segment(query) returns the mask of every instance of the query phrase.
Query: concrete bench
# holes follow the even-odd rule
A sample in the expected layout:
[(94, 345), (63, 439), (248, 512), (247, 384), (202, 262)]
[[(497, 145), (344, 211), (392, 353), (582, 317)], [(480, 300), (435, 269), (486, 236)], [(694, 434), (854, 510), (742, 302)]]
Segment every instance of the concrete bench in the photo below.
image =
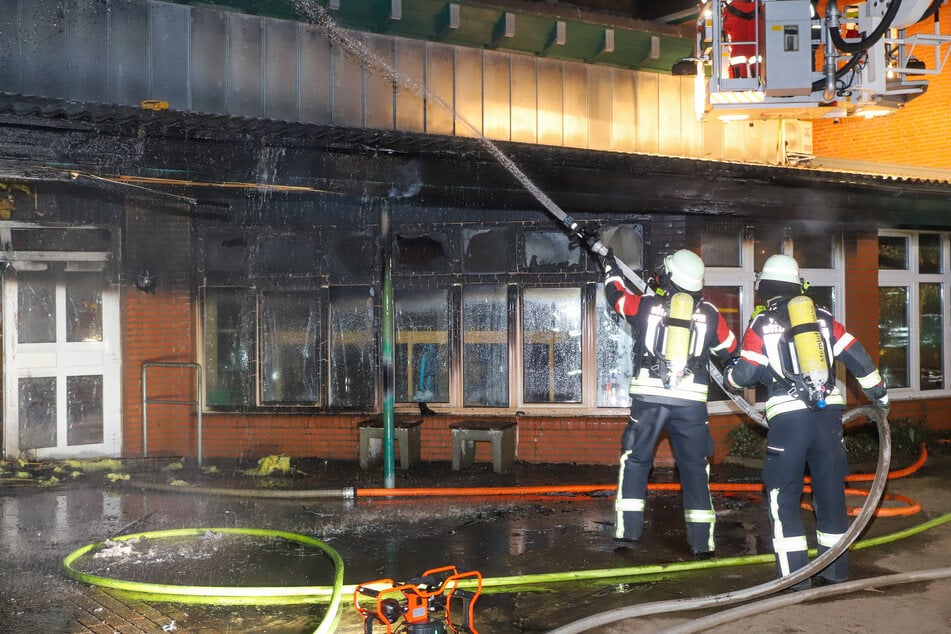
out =
[[(420, 461), (421, 431), (422, 420), (418, 418), (396, 418), (394, 425), (394, 440), (399, 450), (400, 468), (409, 469)], [(372, 462), (382, 459), (384, 433), (382, 417), (377, 416), (359, 422), (359, 459), (361, 468), (367, 469)]]
[(450, 425), (452, 436), (452, 468), (457, 471), (463, 468), (472, 466), (475, 458), (475, 442), (491, 442), (493, 470), (497, 473), (502, 473), (511, 469), (515, 461), (517, 423), (508, 419), (499, 420), (470, 420), (457, 422)]

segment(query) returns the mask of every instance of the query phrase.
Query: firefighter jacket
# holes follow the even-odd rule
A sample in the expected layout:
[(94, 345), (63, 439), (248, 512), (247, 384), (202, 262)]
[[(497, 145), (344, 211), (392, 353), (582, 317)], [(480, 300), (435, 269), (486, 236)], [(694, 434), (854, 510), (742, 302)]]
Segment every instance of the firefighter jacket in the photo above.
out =
[(630, 292), (619, 274), (609, 271), (604, 282), (606, 299), (616, 312), (628, 321), (634, 334), (634, 367), (629, 390), (633, 400), (674, 405), (683, 405), (689, 403), (706, 402), (709, 382), (708, 362), (710, 354), (724, 360), (730, 357), (738, 347), (737, 339), (715, 306), (698, 298), (690, 321), (689, 354), (685, 374), (673, 384), (665, 374), (665, 360), (662, 353), (670, 309), (668, 296), (650, 292), (640, 295)]
[[(786, 378), (787, 374), (795, 372), (793, 357), (790, 353), (789, 324), (787, 305), (791, 297), (772, 299), (767, 306), (754, 314), (744, 335), (739, 358), (726, 370), (725, 379), (728, 386), (737, 389), (762, 383), (769, 389), (765, 409), (767, 420), (784, 413), (812, 409), (809, 400)], [(864, 347), (824, 308), (816, 307), (816, 316), (827, 359), (841, 361), (855, 377), (864, 391), (882, 384), (881, 376)], [(827, 406), (845, 407), (845, 398), (838, 386), (834, 385), (825, 399)], [(834, 376), (833, 369), (829, 373)]]

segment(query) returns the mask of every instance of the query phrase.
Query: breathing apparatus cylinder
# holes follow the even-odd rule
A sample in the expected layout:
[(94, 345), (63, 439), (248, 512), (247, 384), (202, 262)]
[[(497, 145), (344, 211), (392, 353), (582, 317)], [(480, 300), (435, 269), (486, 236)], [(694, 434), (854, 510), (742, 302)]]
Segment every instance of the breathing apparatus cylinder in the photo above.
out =
[(800, 370), (811, 391), (810, 398), (814, 400), (819, 409), (826, 407), (825, 397), (825, 387), (829, 379), (829, 365), (823, 340), (818, 327), (816, 310), (812, 299), (804, 295), (799, 295), (789, 300), (787, 306), (794, 346)]
[(663, 357), (667, 361), (668, 371), (668, 387), (675, 387), (684, 374), (689, 356), (692, 318), (694, 307), (694, 300), (688, 293), (678, 292), (672, 296), (670, 302), (669, 315), (666, 321), (665, 338), (663, 348)]

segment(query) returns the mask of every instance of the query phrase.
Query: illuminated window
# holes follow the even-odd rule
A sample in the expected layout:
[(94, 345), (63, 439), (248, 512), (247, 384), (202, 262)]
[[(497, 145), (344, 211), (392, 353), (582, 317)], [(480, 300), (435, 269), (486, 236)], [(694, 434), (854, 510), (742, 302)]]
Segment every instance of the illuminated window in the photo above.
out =
[(402, 402), (444, 403), (449, 401), (449, 299), (447, 290), (409, 290), (395, 292), (395, 334), (396, 400)]
[(464, 287), (462, 295), (463, 342), (463, 404), (467, 407), (509, 407), (509, 357), (508, 290), (505, 285), (473, 285)]
[(947, 270), (949, 240), (947, 234), (888, 231), (879, 235), (879, 362), (880, 370), (890, 390), (930, 393), (947, 390), (946, 369), (949, 353), (945, 335), (948, 330), (948, 314), (946, 295), (951, 278)]
[(579, 289), (563, 288), (532, 288), (523, 290), (522, 317), (522, 355), (524, 392), (523, 398), (526, 403), (550, 403), (581, 402), (582, 374), (582, 325), (581, 294)]

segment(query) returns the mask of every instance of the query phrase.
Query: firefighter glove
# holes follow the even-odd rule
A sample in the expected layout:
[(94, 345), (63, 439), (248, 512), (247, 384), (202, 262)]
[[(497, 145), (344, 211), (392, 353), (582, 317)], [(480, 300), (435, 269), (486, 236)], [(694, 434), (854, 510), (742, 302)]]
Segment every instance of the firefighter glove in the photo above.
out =
[(725, 386), (733, 391), (737, 391), (741, 389), (733, 380), (732, 375), (736, 365), (740, 362), (740, 356), (732, 356), (724, 365), (724, 369), (723, 374)]
[(883, 381), (878, 384), (870, 388), (863, 390), (865, 394), (882, 413), (887, 417), (889, 410), (889, 399), (884, 382)]
[(606, 254), (597, 256), (599, 265), (606, 275), (612, 273), (615, 265), (615, 257), (612, 250), (608, 248)]

